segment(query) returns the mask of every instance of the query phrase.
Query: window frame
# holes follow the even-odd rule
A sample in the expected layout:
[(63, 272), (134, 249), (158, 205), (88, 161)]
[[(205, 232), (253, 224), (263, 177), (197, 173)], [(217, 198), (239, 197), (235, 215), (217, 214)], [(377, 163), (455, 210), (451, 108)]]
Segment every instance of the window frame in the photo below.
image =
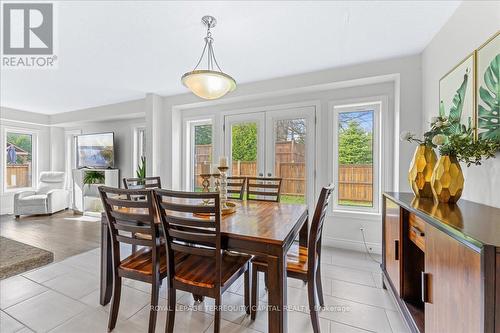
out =
[[(332, 144), (332, 176), (335, 186), (331, 211), (335, 215), (347, 215), (356, 214), (377, 216), (381, 215), (381, 207), (382, 189), (384, 182), (384, 177), (381, 168), (382, 152), (383, 148), (382, 127), (382, 123), (384, 103), (382, 100), (371, 100), (363, 101), (362, 100), (349, 102), (332, 104), (330, 110), (332, 114), (332, 136), (330, 141)], [(373, 111), (373, 207), (351, 206), (338, 205), (338, 175), (339, 167), (338, 156), (339, 114), (342, 113), (366, 111)]]
[(194, 128), (197, 126), (206, 125), (212, 125), (212, 138), (211, 136), (212, 148), (211, 154), (212, 158), (212, 163), (214, 163), (215, 143), (214, 145), (215, 122), (213, 117), (198, 117), (184, 120), (184, 129), (185, 133), (184, 138), (183, 150), (185, 165), (186, 165), (184, 177), (184, 188), (188, 191), (194, 191), (194, 180), (195, 158), (194, 154), (195, 130)]
[(4, 126), (2, 129), (2, 146), (6, 147), (8, 133), (23, 134), (31, 135), (32, 139), (32, 163), (31, 186), (25, 187), (7, 188), (7, 181), (6, 177), (7, 169), (7, 165), (6, 152), (4, 147), (2, 158), (2, 174), (3, 184), (2, 189), (3, 193), (12, 193), (21, 191), (34, 190), (37, 188), (38, 178), (38, 139), (40, 131), (39, 130), (22, 128), (18, 127)]

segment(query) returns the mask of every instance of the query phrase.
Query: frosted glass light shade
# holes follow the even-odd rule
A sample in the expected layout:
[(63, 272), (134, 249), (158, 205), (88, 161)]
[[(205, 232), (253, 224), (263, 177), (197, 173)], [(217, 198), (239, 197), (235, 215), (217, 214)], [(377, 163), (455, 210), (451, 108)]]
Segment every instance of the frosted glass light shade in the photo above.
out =
[(202, 98), (210, 100), (220, 98), (236, 88), (236, 82), (232, 77), (222, 72), (207, 70), (194, 70), (183, 75), (181, 79), (182, 83), (196, 95)]

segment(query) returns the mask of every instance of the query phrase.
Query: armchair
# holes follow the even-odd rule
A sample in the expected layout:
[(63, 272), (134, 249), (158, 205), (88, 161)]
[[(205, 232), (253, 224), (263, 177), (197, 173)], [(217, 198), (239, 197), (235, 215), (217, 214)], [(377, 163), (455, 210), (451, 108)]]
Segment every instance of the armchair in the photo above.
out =
[(14, 212), (16, 219), (21, 215), (48, 214), (52, 214), (58, 211), (68, 208), (69, 204), (69, 191), (64, 188), (65, 182), (65, 172), (41, 172), (38, 185), (36, 190), (21, 191), (14, 195)]

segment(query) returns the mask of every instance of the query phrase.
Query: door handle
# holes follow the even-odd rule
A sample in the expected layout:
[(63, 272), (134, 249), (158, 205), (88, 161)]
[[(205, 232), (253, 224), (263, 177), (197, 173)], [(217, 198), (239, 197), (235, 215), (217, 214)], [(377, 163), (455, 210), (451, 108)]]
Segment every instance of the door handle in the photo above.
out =
[(422, 302), (427, 303), (429, 303), (428, 286), (428, 281), (429, 277), (428, 273), (426, 273), (422, 271), (421, 274), (421, 296)]
[(263, 177), (263, 173), (259, 173), (259, 176), (262, 177)]
[(395, 250), (394, 254), (395, 252), (395, 260), (399, 260), (399, 240), (395, 240), (394, 243), (395, 247), (394, 252)]

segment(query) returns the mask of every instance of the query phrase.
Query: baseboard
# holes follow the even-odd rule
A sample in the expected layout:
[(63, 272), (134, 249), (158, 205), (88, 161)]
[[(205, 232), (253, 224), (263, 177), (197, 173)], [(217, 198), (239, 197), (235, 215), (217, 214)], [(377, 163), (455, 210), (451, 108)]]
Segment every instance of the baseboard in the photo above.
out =
[[(323, 235), (322, 242), (323, 245), (340, 248), (361, 252), (366, 252), (365, 246), (363, 242), (355, 240), (345, 239), (330, 237)], [(366, 244), (370, 252), (378, 254), (382, 254), (381, 244), (379, 243), (367, 242)]]

